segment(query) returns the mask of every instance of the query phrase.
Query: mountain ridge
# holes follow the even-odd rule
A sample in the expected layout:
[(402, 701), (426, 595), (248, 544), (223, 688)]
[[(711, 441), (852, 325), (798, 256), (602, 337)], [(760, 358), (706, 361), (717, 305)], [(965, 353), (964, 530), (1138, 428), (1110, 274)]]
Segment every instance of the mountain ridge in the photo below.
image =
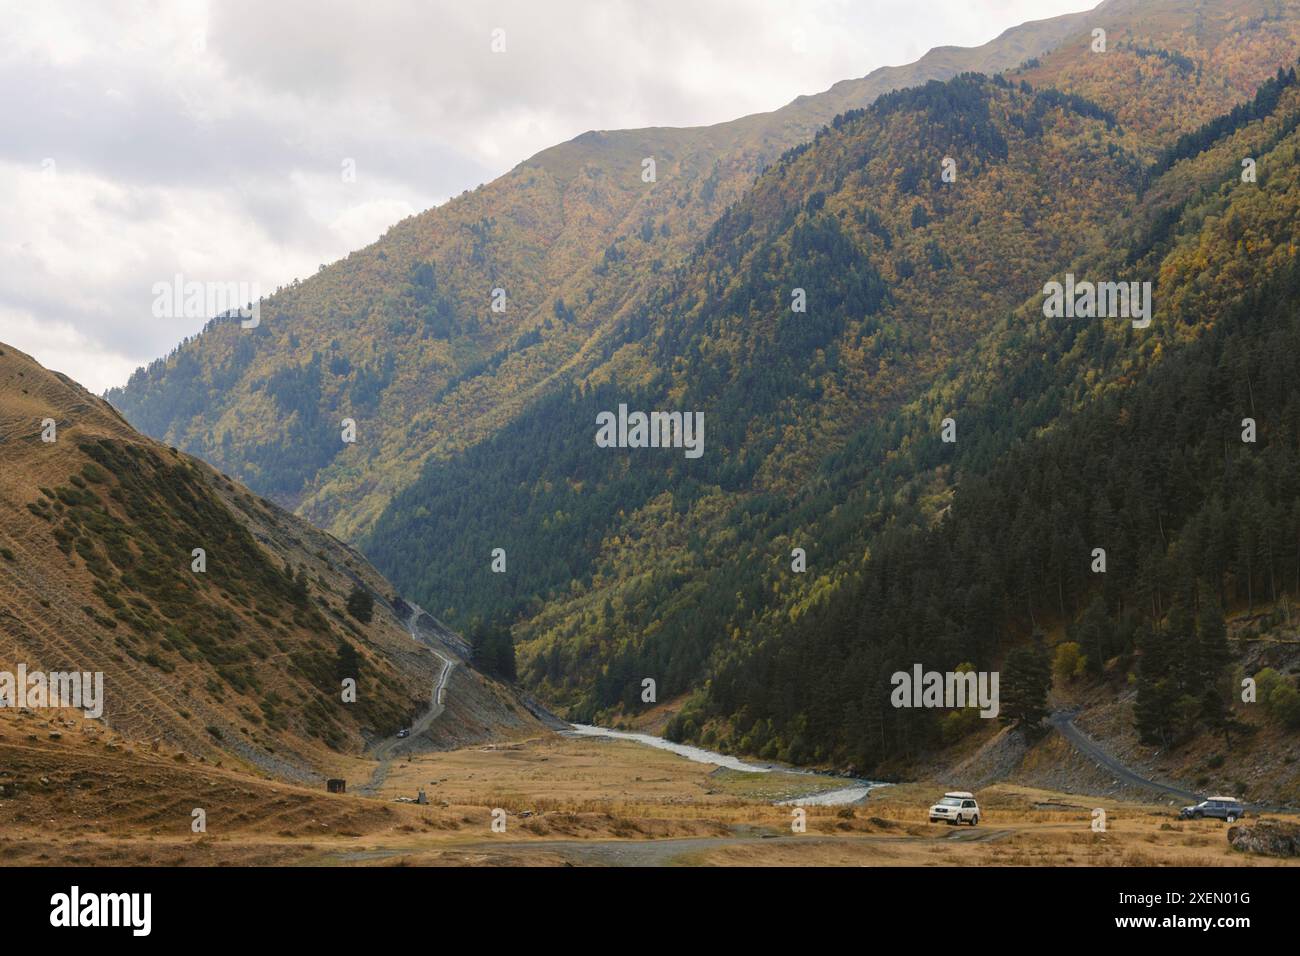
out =
[[(360, 260), (392, 254), (395, 246), (412, 247), (416, 261), (435, 261), (440, 272), (475, 275), (473, 293), (455, 290), (456, 315), (489, 326), (488, 291), (498, 284), (490, 257), (495, 220), (509, 219), (526, 259), (512, 258), (506, 287), (511, 309), (523, 308), (523, 319), (497, 323), (475, 342), (410, 352), (391, 376), (375, 348), (343, 339), (337, 345), (351, 367), (362, 368), (393, 397), (369, 411), (385, 434), (383, 449), (361, 466), (321, 450), (322, 478), (280, 487), (266, 482), (262, 462), (280, 462), (284, 442), (322, 446), (293, 421), (277, 422), (276, 411), (250, 385), (241, 364), (257, 362), (226, 324), (212, 327), (198, 340), (228, 339), (212, 346), (215, 365), (205, 371), (187, 357), (199, 347), (185, 342), (173, 356), (132, 377), (135, 384), (106, 393), (147, 433), (211, 460), (254, 487), (344, 537), (353, 538), (370, 525), (393, 490), (410, 480), (426, 456), (452, 454), (512, 417), (573, 362), (598, 348), (608, 324), (638, 307), (637, 283), (626, 294), (616, 286), (584, 302), (603, 248), (651, 219), (666, 250), (638, 254), (643, 262), (655, 258), (684, 260), (707, 222), (744, 191), (765, 162), (809, 136), (848, 106), (861, 105), (900, 85), (953, 75), (971, 63), (1009, 67), (1071, 35), (1091, 11), (1017, 26), (978, 48), (945, 48), (905, 67), (883, 67), (860, 79), (842, 81), (823, 93), (801, 97), (780, 109), (706, 127), (590, 132), (529, 157), (493, 183), (395, 225), (387, 238), (327, 268), (326, 277), (344, 269), (370, 276)], [(510, 343), (553, 320), (557, 298), (574, 312), (548, 340), (517, 349)], [(612, 189), (608, 162), (592, 167), (591, 148), (596, 145), (618, 152), (627, 183)], [(293, 288), (263, 305), (268, 328), (287, 318), (302, 324), (305, 310), (293, 302), (281, 313), (278, 298), (294, 296)], [(660, 181), (647, 193), (638, 179), (643, 156), (658, 154)], [(363, 300), (336, 288), (337, 305), (327, 306), (336, 316), (367, 308)], [(494, 374), (473, 376), (475, 364), (486, 362), (527, 384), (522, 389)], [(430, 377), (445, 382), (435, 409), (425, 405)], [(443, 239), (430, 241), (417, 234), (444, 220)], [(688, 200), (703, 205), (698, 222), (677, 207)], [(556, 261), (554, 267), (523, 264), (540, 254)], [(717, 164), (719, 136), (726, 140), (725, 170)], [(388, 286), (401, 285), (402, 277), (382, 268)], [(207, 412), (187, 393), (206, 391)], [(276, 441), (234, 437), (246, 434), (278, 434)], [(706, 141), (681, 152), (671, 141), (686, 145), (703, 136)], [(377, 480), (386, 484), (376, 498), (366, 489)], [(669, 153), (650, 133), (670, 136)], [(341, 339), (321, 327), (320, 342)], [(295, 365), (309, 359), (311, 352), (298, 350)], [(590, 237), (586, 224), (600, 227), (599, 239)], [(265, 348), (266, 329), (259, 329), (258, 349)], [(323, 392), (314, 405), (333, 405)], [(548, 178), (568, 187), (567, 192), (548, 185)], [(182, 417), (198, 413), (189, 426)], [(457, 359), (457, 350), (475, 358)]]
[[(0, 345), (0, 449), (6, 464), (1, 480), (0, 661), (6, 671), (71, 670), (104, 673), (103, 722), (124, 739), (177, 749), (191, 760), (223, 761), (286, 779), (308, 780), (365, 765), (368, 745), (393, 733), (422, 710), (439, 671), (435, 655), (414, 641), (402, 617), (406, 606), (359, 552), (239, 487), (209, 466), (137, 434), (108, 403), (8, 345)], [(454, 712), (432, 728), (425, 746), (491, 739), (506, 730), (535, 726), (531, 719), (510, 714), (512, 695), (466, 666), (458, 677)], [(450, 654), (464, 655), (463, 645), (437, 626), (423, 630)], [(364, 620), (350, 612), (352, 592), (360, 590), (373, 601), (372, 618)], [(356, 680), (356, 703), (344, 701), (344, 677)]]

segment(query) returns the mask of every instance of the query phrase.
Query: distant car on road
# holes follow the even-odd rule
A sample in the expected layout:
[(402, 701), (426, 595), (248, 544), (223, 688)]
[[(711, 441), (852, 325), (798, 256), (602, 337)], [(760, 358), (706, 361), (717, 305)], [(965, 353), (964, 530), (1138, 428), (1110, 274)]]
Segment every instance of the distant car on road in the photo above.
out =
[(974, 826), (978, 824), (980, 817), (980, 811), (976, 800), (971, 792), (958, 791), (946, 793), (939, 802), (929, 808), (929, 821), (933, 823), (941, 820), (951, 825), (956, 825), (964, 822)]
[(1225, 796), (1211, 796), (1206, 800), (1192, 806), (1184, 807), (1180, 812), (1180, 817), (1187, 819), (1216, 818), (1232, 823), (1244, 816), (1244, 807), (1237, 798)]
[(410, 733), (411, 732), (409, 728), (400, 729), (396, 736), (399, 738), (404, 738), (409, 737)]

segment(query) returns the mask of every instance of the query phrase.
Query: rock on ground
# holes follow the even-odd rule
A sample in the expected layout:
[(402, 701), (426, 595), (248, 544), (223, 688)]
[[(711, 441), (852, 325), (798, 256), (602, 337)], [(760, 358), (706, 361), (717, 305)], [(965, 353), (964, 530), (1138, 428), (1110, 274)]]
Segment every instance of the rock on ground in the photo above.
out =
[(1251, 825), (1238, 825), (1229, 828), (1227, 834), (1228, 843), (1236, 850), (1280, 857), (1293, 857), (1300, 856), (1300, 825), (1287, 822), (1268, 820), (1263, 820)]

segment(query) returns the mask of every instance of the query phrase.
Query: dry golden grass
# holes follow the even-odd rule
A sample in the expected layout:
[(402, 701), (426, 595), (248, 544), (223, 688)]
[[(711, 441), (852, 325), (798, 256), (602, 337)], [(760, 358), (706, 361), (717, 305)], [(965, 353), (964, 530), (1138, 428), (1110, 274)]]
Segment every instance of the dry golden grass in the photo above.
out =
[[(791, 774), (740, 774), (686, 761), (668, 753), (626, 742), (542, 736), (503, 746), (427, 754), (394, 765), (380, 796), (333, 795), (134, 746), (102, 729), (44, 716), (0, 712), (0, 782), (18, 785), (0, 800), (0, 861), (13, 864), (142, 865), (627, 865), (840, 865), (993, 866), (1279, 865), (1285, 861), (1236, 854), (1227, 847), (1223, 823), (1176, 820), (1167, 809), (1003, 785), (978, 792), (985, 818), (977, 828), (928, 824), (927, 807), (942, 787), (924, 782), (878, 789), (867, 804), (853, 807), (807, 807), (807, 833), (791, 833), (792, 808), (772, 805), (772, 795), (800, 786), (816, 790), (842, 781)], [(1091, 831), (1093, 804), (1107, 809), (1107, 832)], [(207, 810), (207, 833), (191, 833), (191, 810)], [(507, 810), (506, 833), (491, 832), (492, 809)], [(397, 795), (412, 797), (422, 785), (431, 804), (396, 803)]]

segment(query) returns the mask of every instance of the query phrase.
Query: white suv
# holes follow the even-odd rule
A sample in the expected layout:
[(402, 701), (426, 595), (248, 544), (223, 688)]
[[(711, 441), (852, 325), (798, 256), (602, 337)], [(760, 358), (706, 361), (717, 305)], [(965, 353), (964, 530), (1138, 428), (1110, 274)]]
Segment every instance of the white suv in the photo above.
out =
[(980, 817), (980, 810), (972, 793), (962, 791), (946, 793), (941, 800), (929, 809), (929, 821), (933, 823), (941, 820), (953, 825), (965, 822), (973, 826), (978, 824)]

